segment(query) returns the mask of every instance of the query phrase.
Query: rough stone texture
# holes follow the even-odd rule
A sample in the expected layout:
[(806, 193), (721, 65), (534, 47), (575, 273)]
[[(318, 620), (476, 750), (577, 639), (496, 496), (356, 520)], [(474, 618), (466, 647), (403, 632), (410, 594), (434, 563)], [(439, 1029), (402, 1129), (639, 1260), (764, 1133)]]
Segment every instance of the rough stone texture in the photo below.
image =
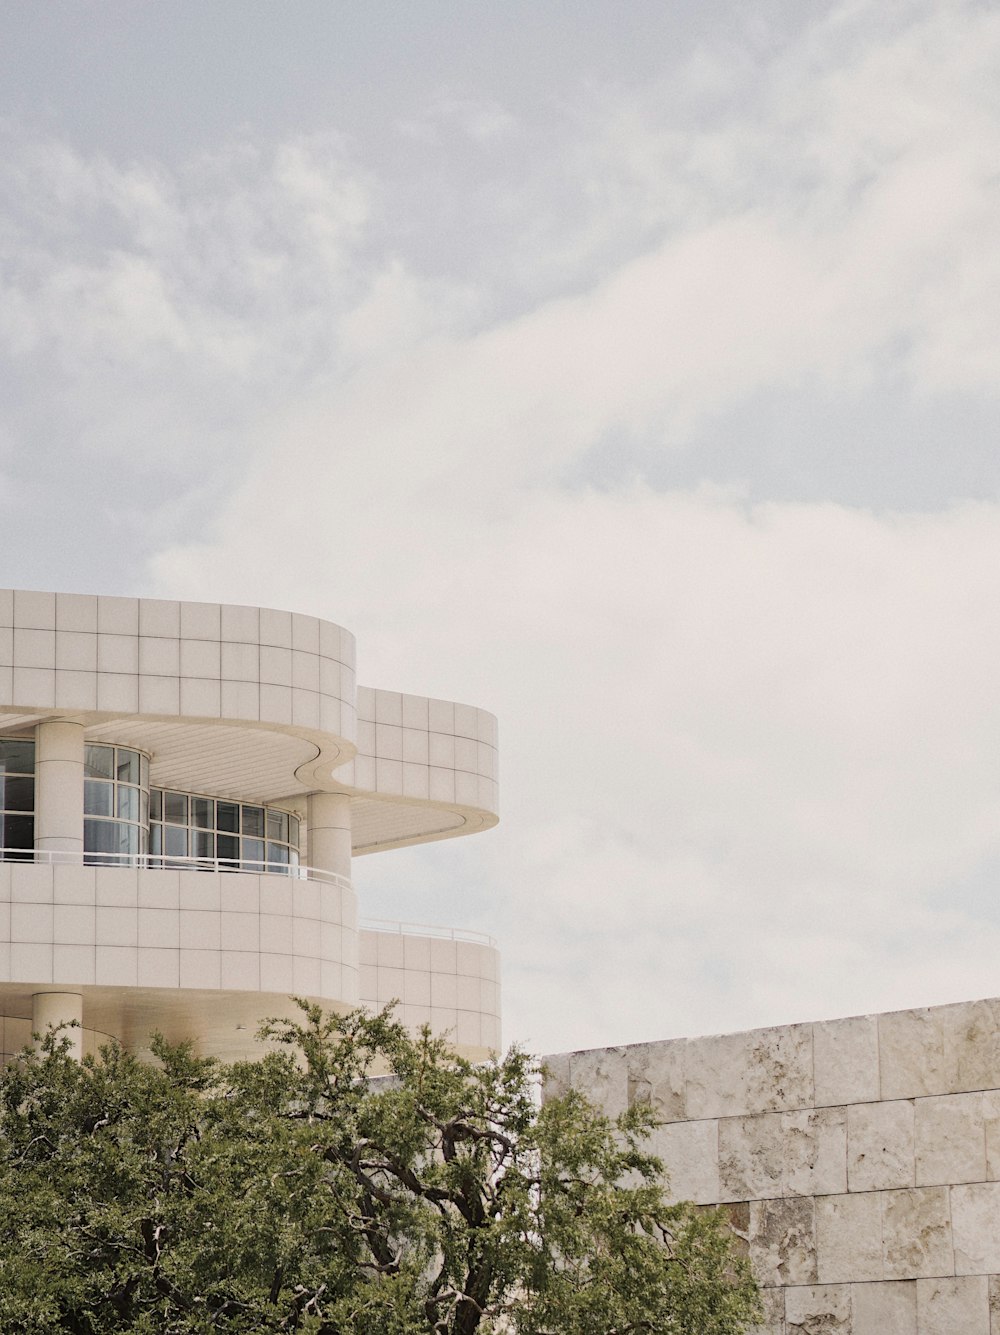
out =
[(817, 1108), (781, 1114), (783, 1146), (783, 1194), (788, 1195), (826, 1195), (847, 1192), (847, 1115), (844, 1107)]
[(747, 1335), (785, 1335), (785, 1289), (765, 1289), (762, 1294), (763, 1319), (761, 1323), (748, 1328)]
[(917, 1318), (916, 1283), (912, 1281), (858, 1284), (852, 1285), (852, 1335), (918, 1335)]
[(852, 1314), (851, 1289), (849, 1285), (824, 1285), (820, 1286), (792, 1288), (786, 1290), (785, 1315), (787, 1335), (852, 1335)]
[(724, 1205), (740, 1248), (746, 1251), (763, 1289), (765, 1320), (751, 1335), (1000, 1335), (1000, 1001), (988, 1001), (634, 1047), (549, 1059), (556, 1089), (569, 1080), (614, 1112), (635, 1101), (648, 1102), (663, 1120), (650, 1147), (664, 1159), (674, 1197)]
[(813, 1029), (815, 1096), (816, 1106), (845, 1105), (851, 1103), (875, 1101), (879, 1098), (878, 1031), (876, 1017), (863, 1016), (814, 1024)]
[(669, 1122), (683, 1120), (687, 1115), (686, 1078), (686, 1054), (689, 1041), (682, 1039), (660, 1043), (644, 1044), (628, 1049), (629, 1101), (634, 1102), (642, 1088), (648, 1091), (648, 1099), (659, 1116)]
[(977, 1093), (929, 1097), (916, 1100), (914, 1104), (914, 1127), (916, 1186), (984, 1181), (986, 1177), (986, 1142), (983, 1095)]
[(718, 1122), (707, 1120), (695, 1122), (675, 1122), (658, 1127), (650, 1138), (649, 1149), (669, 1165), (667, 1187), (672, 1200), (692, 1200), (700, 1204), (711, 1204), (727, 1198), (720, 1190), (719, 1171)]
[(943, 1012), (951, 1008), (942, 1007), (889, 1013), (878, 1017), (880, 1080), (880, 1095), (882, 1099), (895, 1099), (954, 1092), (950, 1071), (954, 1068), (954, 1056), (948, 1051), (947, 1036), (948, 1024)]
[(917, 1314), (919, 1335), (990, 1335), (990, 1320), (988, 1296), (988, 1280), (986, 1276), (929, 1279), (917, 1280)]
[(1000, 1090), (985, 1091), (981, 1096), (985, 1138), (986, 1160), (986, 1181), (1000, 1180)]
[(1000, 1276), (994, 1275), (989, 1277), (988, 1286), (988, 1300), (991, 1326), (990, 1327), (991, 1335), (1000, 1335)]
[(881, 1193), (884, 1272), (885, 1279), (901, 1279), (947, 1275), (955, 1272), (948, 1190), (942, 1186)]
[(570, 1053), (570, 1075), (573, 1086), (586, 1092), (587, 1096), (610, 1117), (616, 1117), (627, 1108), (628, 1079), (626, 1051), (621, 1048), (611, 1048)]
[(750, 1203), (749, 1243), (751, 1263), (758, 1282), (768, 1287), (815, 1283), (817, 1279), (814, 1204), (808, 1197), (784, 1200), (754, 1201)]
[(951, 1215), (954, 1238), (954, 1272), (959, 1275), (977, 1275), (1000, 1271), (1000, 1183), (960, 1184), (951, 1189)]
[(816, 1227), (817, 1278), (823, 1284), (883, 1279), (883, 1244), (881, 1203), (877, 1192), (819, 1198), (815, 1203)]
[(722, 1200), (759, 1199), (780, 1196), (784, 1169), (784, 1153), (781, 1120), (778, 1116), (748, 1116), (721, 1119), (718, 1125), (719, 1182)]
[(850, 1191), (865, 1191), (908, 1187), (914, 1185), (915, 1177), (913, 1128), (914, 1122), (913, 1102), (903, 1101), (854, 1105), (848, 1109), (848, 1185)]

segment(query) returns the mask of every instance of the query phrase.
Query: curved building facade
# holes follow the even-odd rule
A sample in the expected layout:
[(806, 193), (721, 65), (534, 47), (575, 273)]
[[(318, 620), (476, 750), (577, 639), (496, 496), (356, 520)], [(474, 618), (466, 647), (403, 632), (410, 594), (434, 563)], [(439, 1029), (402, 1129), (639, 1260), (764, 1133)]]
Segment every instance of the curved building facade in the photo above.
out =
[(3, 1054), (13, 1053), (44, 1024), (75, 1017), (84, 1048), (110, 1035), (140, 1051), (154, 1028), (229, 1059), (259, 1051), (254, 1035), (262, 1017), (289, 1013), (292, 993), (342, 1008), (397, 999), (403, 1021), (450, 1033), (460, 1051), (479, 1057), (499, 1046), (499, 959), (492, 940), (456, 930), (364, 923), (350, 876), (353, 856), (485, 830), (497, 822), (496, 721), (474, 706), (356, 686), (354, 637), (342, 627), (300, 614), (242, 606), (0, 590), (0, 1008)]

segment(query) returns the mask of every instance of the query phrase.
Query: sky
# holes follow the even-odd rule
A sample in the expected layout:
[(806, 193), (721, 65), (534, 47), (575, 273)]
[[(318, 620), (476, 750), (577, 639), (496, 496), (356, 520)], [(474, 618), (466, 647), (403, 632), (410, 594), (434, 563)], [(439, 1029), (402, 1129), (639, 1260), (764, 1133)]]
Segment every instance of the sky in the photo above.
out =
[(501, 826), (487, 834), (356, 860), (364, 914), (487, 930), (503, 948), (504, 1037), (543, 1053), (994, 996), (1000, 982), (1000, 9), (974, 0), (627, 0), (388, 3), (384, 0), (157, 0), (12, 0), (0, 8), (0, 547), (7, 586), (269, 604), (329, 618), (356, 632), (363, 683), (479, 704), (500, 718)]

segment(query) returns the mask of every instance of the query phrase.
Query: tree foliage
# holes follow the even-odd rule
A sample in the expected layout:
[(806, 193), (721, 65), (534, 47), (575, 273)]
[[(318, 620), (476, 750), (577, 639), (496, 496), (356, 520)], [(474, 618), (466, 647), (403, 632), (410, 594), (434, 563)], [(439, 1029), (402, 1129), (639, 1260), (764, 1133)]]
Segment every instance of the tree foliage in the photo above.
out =
[(666, 1204), (657, 1181), (661, 1165), (643, 1149), (651, 1124), (648, 1111), (635, 1107), (612, 1123), (575, 1092), (537, 1106), (537, 1065), (516, 1049), (493, 1064), (472, 1065), (429, 1034), (413, 1041), (390, 1014), (333, 1016), (303, 1003), (302, 1022), (270, 1024), (265, 1033), (281, 1045), (258, 1062), (222, 1065), (156, 1039), (157, 1064), (144, 1064), (117, 1047), (77, 1064), (56, 1035), (6, 1069), (0, 1082), (0, 1330), (81, 1335), (296, 1331), (308, 1335), (627, 1335), (737, 1335), (756, 1314), (756, 1296), (744, 1262), (734, 1256), (724, 1222), (713, 1212)]

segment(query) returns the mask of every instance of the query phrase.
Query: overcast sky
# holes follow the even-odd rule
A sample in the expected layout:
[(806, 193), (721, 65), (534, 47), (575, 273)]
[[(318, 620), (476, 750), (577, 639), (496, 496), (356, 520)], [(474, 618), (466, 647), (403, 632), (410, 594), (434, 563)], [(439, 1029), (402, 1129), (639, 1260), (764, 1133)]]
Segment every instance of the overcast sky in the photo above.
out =
[(357, 860), (363, 913), (476, 927), (498, 936), (504, 952), (505, 1036), (546, 1052), (996, 995), (1000, 980), (1000, 10), (971, 0), (672, 0), (504, 0), (475, 5), (453, 0), (212, 0), (9, 0), (0, 9), (0, 535), (5, 585), (272, 604), (327, 617), (356, 631), (364, 683), (478, 703), (500, 717), (502, 825), (484, 836)]

